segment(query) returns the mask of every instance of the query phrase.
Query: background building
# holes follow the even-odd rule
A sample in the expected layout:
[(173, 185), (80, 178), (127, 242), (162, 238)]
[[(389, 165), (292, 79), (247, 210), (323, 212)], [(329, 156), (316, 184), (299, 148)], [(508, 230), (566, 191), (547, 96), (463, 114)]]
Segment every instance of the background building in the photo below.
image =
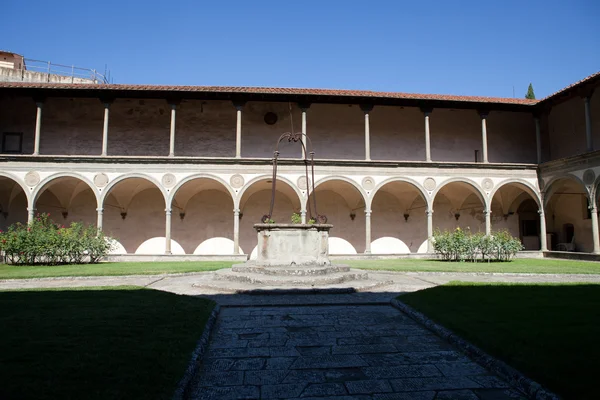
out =
[[(600, 252), (597, 218), (597, 189), (600, 173), (600, 97), (596, 89), (600, 81), (599, 72), (540, 101), (522, 99), (311, 89), (0, 82), (0, 131), (2, 138), (0, 181), (0, 229), (47, 211), (58, 222), (82, 221), (95, 224), (120, 242), (119, 253), (223, 255), (250, 254), (257, 243), (253, 226), (268, 210), (270, 198), (271, 159), (276, 141), (284, 131), (306, 132), (312, 140), (316, 158), (315, 179), (318, 213), (326, 215), (333, 226), (330, 252), (334, 254), (395, 254), (428, 252), (428, 238), (435, 229), (467, 228), (478, 233), (504, 229), (521, 238), (528, 250), (571, 248), (583, 252)], [(273, 220), (287, 222), (295, 211), (306, 217), (307, 189), (300, 146), (284, 143), (281, 148), (280, 176)]]

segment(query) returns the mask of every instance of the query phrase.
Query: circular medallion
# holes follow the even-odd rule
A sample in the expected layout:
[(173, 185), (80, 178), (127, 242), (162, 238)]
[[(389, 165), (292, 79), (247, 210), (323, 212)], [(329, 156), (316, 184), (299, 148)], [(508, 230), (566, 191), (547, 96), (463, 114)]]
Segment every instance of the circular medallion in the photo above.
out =
[(493, 181), (489, 178), (485, 178), (482, 182), (482, 188), (483, 186), (484, 190), (489, 191), (494, 187), (494, 185)]
[(593, 170), (589, 169), (585, 171), (583, 175), (583, 182), (587, 185), (593, 185), (593, 184), (595, 180), (595, 174)]
[(234, 189), (238, 189), (242, 187), (244, 185), (245, 181), (242, 175), (236, 174), (237, 175), (233, 175), (230, 179), (230, 184)]
[(298, 187), (302, 190), (307, 190), (308, 184), (307, 186), (307, 182), (310, 186), (310, 179), (307, 181), (307, 179), (305, 176), (302, 176), (298, 178), (297, 183)]
[(29, 171), (25, 176), (25, 183), (29, 186), (36, 186), (40, 181), (40, 177), (38, 173), (34, 171)]
[(426, 178), (424, 182), (424, 186), (427, 191), (433, 191), (436, 187), (436, 181), (432, 178)]
[(365, 190), (373, 190), (375, 186), (375, 182), (373, 178), (369, 177), (365, 177), (362, 181), (362, 185)]
[(106, 186), (109, 180), (108, 176), (107, 175), (103, 173), (100, 173), (95, 175), (93, 180), (95, 185), (100, 188)]
[(176, 182), (176, 178), (173, 174), (169, 173), (168, 173), (164, 175), (163, 174), (162, 181), (163, 186), (169, 188), (174, 186)]

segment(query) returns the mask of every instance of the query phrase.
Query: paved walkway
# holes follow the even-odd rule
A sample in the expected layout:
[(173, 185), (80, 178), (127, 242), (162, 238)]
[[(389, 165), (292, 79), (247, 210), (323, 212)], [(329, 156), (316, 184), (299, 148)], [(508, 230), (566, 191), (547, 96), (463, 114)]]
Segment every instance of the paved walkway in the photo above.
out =
[(209, 348), (203, 359), (203, 367), (193, 384), (192, 399), (285, 398), (332, 399), (506, 399), (523, 398), (521, 394), (405, 315), (389, 305), (346, 305), (342, 306), (258, 307), (227, 307), (222, 309), (214, 329)]

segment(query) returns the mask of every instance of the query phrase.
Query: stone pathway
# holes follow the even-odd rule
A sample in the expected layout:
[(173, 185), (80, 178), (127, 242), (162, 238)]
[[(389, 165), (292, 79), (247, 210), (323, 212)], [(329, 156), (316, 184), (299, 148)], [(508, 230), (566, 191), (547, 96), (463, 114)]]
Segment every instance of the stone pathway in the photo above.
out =
[(191, 399), (301, 398), (308, 399), (457, 399), (503, 399), (523, 398), (521, 394), (439, 338), (390, 305), (345, 305), (277, 307), (262, 306), (250, 307), (222, 307), (200, 370), (193, 383)]

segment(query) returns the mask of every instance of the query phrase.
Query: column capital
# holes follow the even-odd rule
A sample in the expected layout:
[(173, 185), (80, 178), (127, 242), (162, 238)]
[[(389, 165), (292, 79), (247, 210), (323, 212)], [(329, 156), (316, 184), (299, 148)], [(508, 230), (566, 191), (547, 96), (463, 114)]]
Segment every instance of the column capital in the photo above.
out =
[(485, 109), (478, 109), (477, 112), (482, 119), (486, 119), (488, 116), (490, 112), (489, 110)]
[(540, 216), (540, 217), (544, 216), (545, 213), (543, 209), (540, 209), (537, 211)]
[(484, 209), (483, 212), (484, 215), (491, 215), (492, 211), (488, 209)]
[(433, 215), (434, 211), (435, 210), (430, 209), (432, 210), (426, 210), (425, 212), (427, 216)]
[(246, 102), (246, 101), (237, 100), (233, 100), (232, 103), (236, 110), (241, 111), (244, 106), (245, 106)]
[(46, 99), (46, 96), (35, 96), (34, 95), (33, 100), (36, 104), (36, 106), (42, 107), (41, 106), (45, 103)]
[(306, 102), (299, 102), (298, 105), (299, 108), (304, 112), (310, 108), (311, 104), (312, 103)]
[(361, 104), (359, 105), (362, 111), (366, 114), (370, 113), (373, 110), (374, 106), (373, 104)]
[(98, 207), (100, 208), (96, 208), (97, 213), (103, 213), (104, 208)]
[(372, 211), (370, 210), (365, 210), (364, 213), (365, 211), (365, 216), (368, 217), (370, 217), (372, 213)]
[(591, 86), (585, 86), (581, 88), (578, 91), (579, 96), (585, 100), (583, 101), (589, 102), (594, 92), (595, 88)]
[(428, 107), (420, 107), (421, 112), (427, 116), (428, 116), (432, 113), (433, 109), (434, 108)]
[(165, 208), (165, 211), (166, 215), (171, 215), (172, 211), (172, 209), (170, 208)]
[(591, 213), (597, 213), (597, 209), (596, 205), (592, 204), (589, 204), (591, 205), (587, 208), (589, 209)]
[(35, 212), (37, 209), (35, 207), (33, 208), (28, 207), (27, 210), (29, 212)]
[(239, 216), (240, 212), (240, 209), (233, 209), (234, 215), (235, 216)]

